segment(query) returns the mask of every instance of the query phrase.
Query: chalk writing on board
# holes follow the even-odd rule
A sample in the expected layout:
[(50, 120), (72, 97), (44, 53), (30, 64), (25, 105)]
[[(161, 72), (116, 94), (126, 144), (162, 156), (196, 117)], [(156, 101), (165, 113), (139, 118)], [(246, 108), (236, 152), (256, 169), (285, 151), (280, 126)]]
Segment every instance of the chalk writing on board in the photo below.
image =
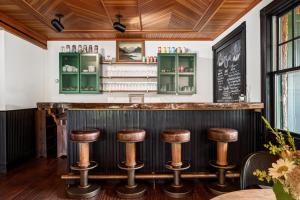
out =
[(240, 64), (241, 66), (241, 40), (239, 39), (217, 53), (216, 73), (216, 83), (217, 97), (217, 101), (222, 102), (229, 102), (238, 101), (239, 96), (241, 92), (241, 86), (242, 82), (241, 71)]

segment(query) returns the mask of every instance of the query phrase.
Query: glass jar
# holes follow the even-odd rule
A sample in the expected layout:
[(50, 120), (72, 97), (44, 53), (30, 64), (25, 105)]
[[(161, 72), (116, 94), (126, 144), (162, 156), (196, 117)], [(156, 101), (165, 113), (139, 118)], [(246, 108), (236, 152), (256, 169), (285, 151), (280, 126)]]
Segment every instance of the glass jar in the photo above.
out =
[(88, 52), (89, 53), (93, 53), (93, 49), (92, 45), (89, 45)]
[(94, 53), (98, 53), (98, 45), (94, 45)]
[(78, 53), (82, 53), (82, 45), (78, 45)]
[(70, 45), (66, 45), (66, 52), (70, 52)]
[(72, 45), (72, 52), (75, 53), (76, 53), (76, 45)]

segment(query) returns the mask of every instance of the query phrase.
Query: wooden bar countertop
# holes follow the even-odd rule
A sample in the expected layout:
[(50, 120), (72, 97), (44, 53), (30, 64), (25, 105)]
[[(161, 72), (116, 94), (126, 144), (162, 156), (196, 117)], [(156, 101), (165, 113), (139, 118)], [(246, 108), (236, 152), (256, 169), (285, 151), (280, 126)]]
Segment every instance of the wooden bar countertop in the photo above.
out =
[(256, 102), (250, 103), (77, 103), (55, 102), (38, 102), (37, 106), (39, 110), (54, 108), (62, 108), (70, 110), (254, 110), (259, 112), (264, 108), (264, 104), (259, 102), (255, 103)]

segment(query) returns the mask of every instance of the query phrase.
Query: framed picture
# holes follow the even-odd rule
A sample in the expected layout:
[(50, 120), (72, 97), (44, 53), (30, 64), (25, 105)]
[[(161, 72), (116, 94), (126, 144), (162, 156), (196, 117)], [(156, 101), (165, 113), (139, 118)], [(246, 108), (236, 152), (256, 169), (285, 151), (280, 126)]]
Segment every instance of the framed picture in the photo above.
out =
[(213, 53), (213, 80), (214, 102), (221, 103), (245, 101), (246, 97), (246, 23), (244, 22), (234, 30), (223, 39), (212, 47)]
[(130, 94), (128, 95), (129, 97), (129, 103), (144, 103), (144, 94)]
[(116, 52), (117, 50), (116, 54), (117, 58), (116, 59), (117, 62), (142, 62), (142, 59), (145, 54), (144, 41), (138, 40), (134, 40), (130, 41), (126, 40), (127, 41), (117, 41)]

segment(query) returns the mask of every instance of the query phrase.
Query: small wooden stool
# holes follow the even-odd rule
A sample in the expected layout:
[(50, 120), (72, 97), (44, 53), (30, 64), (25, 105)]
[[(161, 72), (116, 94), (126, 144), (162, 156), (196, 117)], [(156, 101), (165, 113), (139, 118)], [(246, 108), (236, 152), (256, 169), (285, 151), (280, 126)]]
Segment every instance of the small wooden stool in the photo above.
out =
[(214, 161), (210, 161), (209, 164), (213, 167), (217, 169), (218, 169), (218, 183), (212, 184), (208, 186), (211, 192), (218, 195), (238, 189), (234, 187), (225, 183), (225, 176), (226, 170), (228, 170), (232, 169), (236, 166), (232, 164), (228, 164), (227, 155), (228, 147), (228, 143), (231, 142), (236, 142), (238, 139), (238, 131), (234, 129), (224, 128), (210, 128), (208, 131), (208, 140), (212, 140), (217, 142), (217, 159)]
[(126, 160), (117, 165), (119, 168), (127, 171), (128, 177), (128, 181), (127, 185), (123, 186), (121, 186), (117, 189), (117, 193), (118, 197), (123, 198), (138, 198), (142, 196), (143, 196), (146, 191), (146, 189), (144, 186), (136, 184), (135, 181), (135, 170), (142, 168), (144, 164), (136, 161), (136, 145), (135, 143), (139, 142), (143, 142), (145, 139), (146, 133), (144, 130), (138, 129), (125, 129), (123, 130), (118, 132), (117, 135), (117, 140), (120, 142), (124, 142), (126, 147)]
[(97, 195), (100, 191), (100, 187), (95, 185), (89, 185), (88, 182), (88, 171), (98, 166), (98, 164), (94, 161), (90, 161), (89, 158), (89, 143), (96, 141), (97, 141), (100, 136), (100, 131), (97, 129), (87, 129), (85, 130), (75, 130), (71, 132), (71, 139), (73, 142), (77, 142), (79, 146), (79, 162), (78, 162), (70, 167), (72, 170), (79, 171), (80, 173), (80, 185), (78, 186), (72, 186), (67, 189), (67, 193), (68, 197), (73, 198), (90, 198)]
[(190, 131), (186, 130), (174, 129), (168, 129), (170, 130), (166, 130), (161, 134), (161, 138), (164, 142), (171, 143), (172, 153), (172, 161), (168, 161), (166, 165), (166, 168), (170, 170), (174, 171), (174, 176), (173, 183), (170, 185), (166, 185), (163, 189), (167, 196), (174, 198), (183, 198), (189, 196), (192, 192), (192, 187), (185, 185), (182, 184), (180, 179), (182, 169), (183, 170), (187, 170), (190, 166), (190, 164), (186, 162), (183, 162), (181, 158), (181, 143), (185, 143), (190, 141)]

